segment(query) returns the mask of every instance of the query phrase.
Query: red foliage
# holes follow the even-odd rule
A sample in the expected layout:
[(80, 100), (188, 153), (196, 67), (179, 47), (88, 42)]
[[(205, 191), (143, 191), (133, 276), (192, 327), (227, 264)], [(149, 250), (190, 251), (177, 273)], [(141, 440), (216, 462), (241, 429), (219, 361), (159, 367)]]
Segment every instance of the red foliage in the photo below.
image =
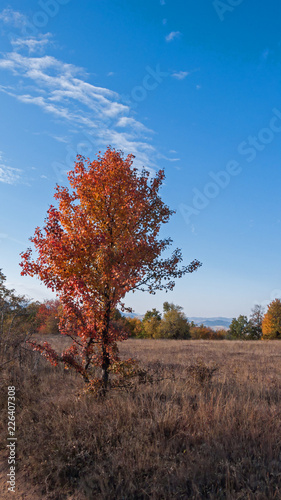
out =
[(59, 334), (59, 320), (60, 308), (61, 308), (59, 300), (47, 300), (41, 304), (39, 308), (36, 316), (36, 320), (38, 333), (43, 334)]
[(73, 346), (64, 353), (60, 359), (64, 363), (75, 368), (88, 382), (91, 378), (89, 371), (91, 365), (101, 366), (103, 371), (103, 384), (107, 386), (109, 365), (118, 360), (117, 340), (123, 340), (127, 336), (114, 327), (114, 313), (118, 304), (122, 306), (122, 300), (127, 292), (135, 289), (146, 290), (153, 294), (157, 290), (171, 290), (174, 286), (174, 278), (195, 270), (202, 264), (195, 260), (188, 266), (179, 269), (178, 265), (182, 259), (180, 250), (176, 249), (170, 258), (161, 259), (160, 255), (171, 243), (170, 239), (161, 240), (157, 238), (162, 223), (167, 223), (172, 213), (157, 194), (164, 179), (164, 173), (161, 169), (152, 179), (146, 169), (141, 172), (132, 166), (134, 157), (130, 154), (125, 160), (121, 152), (108, 148), (104, 155), (92, 162), (78, 155), (74, 170), (69, 173), (68, 178), (72, 189), (56, 186), (55, 198), (58, 202), (58, 209), (53, 206), (49, 208), (44, 228), (37, 227), (31, 240), (39, 256), (32, 261), (32, 249), (22, 253), (22, 275), (38, 276), (46, 286), (57, 292), (63, 309), (60, 325), (60, 333), (75, 337)]

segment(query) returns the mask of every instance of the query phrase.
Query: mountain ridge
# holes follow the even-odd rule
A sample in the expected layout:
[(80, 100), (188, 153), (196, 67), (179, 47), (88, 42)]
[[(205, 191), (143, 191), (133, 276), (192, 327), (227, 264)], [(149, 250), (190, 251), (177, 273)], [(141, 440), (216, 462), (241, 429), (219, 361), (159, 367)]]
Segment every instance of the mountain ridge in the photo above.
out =
[[(187, 318), (189, 322), (193, 321), (196, 325), (202, 325), (217, 329), (221, 328), (228, 329), (230, 324), (231, 323), (233, 318), (223, 317), (191, 317), (191, 316)], [(137, 313), (125, 313), (126, 317), (142, 319), (145, 316)]]

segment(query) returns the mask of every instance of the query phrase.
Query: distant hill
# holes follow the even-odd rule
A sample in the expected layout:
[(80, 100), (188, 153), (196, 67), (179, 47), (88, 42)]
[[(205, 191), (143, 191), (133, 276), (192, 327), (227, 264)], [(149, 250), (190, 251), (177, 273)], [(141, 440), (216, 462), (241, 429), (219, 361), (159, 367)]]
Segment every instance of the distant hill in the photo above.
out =
[[(232, 318), (222, 317), (188, 317), (189, 322), (193, 321), (196, 325), (200, 325), (202, 324), (205, 326), (210, 327), (215, 330), (222, 329), (228, 330), (227, 329), (229, 328), (231, 321), (232, 323)], [(144, 315), (141, 315), (137, 313), (125, 313), (124, 315), (128, 317), (133, 318), (143, 319)]]
[(190, 322), (192, 321), (197, 325), (202, 325), (210, 327), (215, 330), (220, 329), (228, 329), (232, 320), (232, 318), (222, 317), (211, 317), (207, 318), (201, 317), (190, 317), (188, 318)]
[(141, 315), (137, 313), (125, 313), (121, 312), (121, 314), (127, 317), (132, 318), (136, 318), (142, 320), (144, 316), (145, 315)]

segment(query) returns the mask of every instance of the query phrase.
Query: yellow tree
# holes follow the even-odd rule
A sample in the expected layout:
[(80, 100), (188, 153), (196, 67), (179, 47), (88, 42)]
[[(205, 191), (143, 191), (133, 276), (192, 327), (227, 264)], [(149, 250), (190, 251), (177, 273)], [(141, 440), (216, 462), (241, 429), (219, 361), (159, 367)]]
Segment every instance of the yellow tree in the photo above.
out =
[(127, 320), (127, 324), (129, 329), (130, 335), (130, 336), (139, 338), (143, 337), (143, 325), (142, 321), (138, 318), (132, 317), (133, 318), (128, 317)]
[(269, 304), (268, 309), (264, 317), (262, 324), (262, 332), (263, 334), (262, 339), (276, 339), (281, 338), (281, 299), (275, 299)]

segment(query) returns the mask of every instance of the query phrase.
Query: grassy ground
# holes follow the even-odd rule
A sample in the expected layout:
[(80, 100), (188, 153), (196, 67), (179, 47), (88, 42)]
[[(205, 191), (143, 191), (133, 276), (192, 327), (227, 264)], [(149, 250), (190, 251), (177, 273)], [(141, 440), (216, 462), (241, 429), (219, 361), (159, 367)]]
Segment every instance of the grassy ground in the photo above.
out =
[[(17, 499), (121, 500), (164, 499), (281, 499), (281, 341), (261, 342), (144, 340), (128, 340), (119, 346), (122, 357), (134, 357), (152, 374), (155, 382), (139, 385), (129, 392), (113, 391), (103, 403), (88, 396), (77, 397), (84, 385), (76, 375), (50, 366), (36, 354), (28, 354), (21, 367), (15, 364), (1, 375), (2, 440), (2, 499), (6, 498), (3, 483), (7, 469), (6, 446), (7, 385), (15, 385), (17, 390), (17, 472), (18, 482)], [(62, 338), (54, 337), (55, 349), (63, 349)]]

